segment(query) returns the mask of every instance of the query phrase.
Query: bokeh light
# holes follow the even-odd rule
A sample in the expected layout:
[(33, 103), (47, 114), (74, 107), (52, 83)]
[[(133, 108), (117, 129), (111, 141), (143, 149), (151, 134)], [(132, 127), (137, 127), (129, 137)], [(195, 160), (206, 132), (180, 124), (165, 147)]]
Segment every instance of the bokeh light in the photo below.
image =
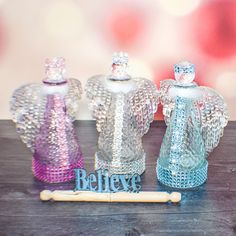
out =
[(161, 80), (170, 79), (174, 79), (174, 74), (173, 65), (173, 61), (172, 63), (170, 62), (171, 63), (166, 63), (158, 65), (154, 67), (154, 81), (158, 88), (160, 87), (160, 82)]
[(167, 12), (172, 15), (177, 16), (183, 16), (189, 14), (197, 8), (200, 4), (201, 0), (159, 0), (161, 7)]
[(189, 21), (190, 33), (188, 34), (193, 36), (192, 37), (199, 49), (209, 56), (214, 58), (221, 59), (232, 57), (236, 54), (236, 15), (235, 17), (236, 9), (236, 1), (228, 0), (223, 1), (219, 0), (215, 0), (213, 1), (209, 1), (201, 6), (192, 17), (188, 19)]
[[(0, 17), (0, 61), (2, 56), (3, 56), (7, 49), (8, 40), (6, 39), (8, 39), (6, 26), (4, 21), (2, 17)], [(1, 5), (1, 1), (0, 3)]]
[(129, 7), (118, 7), (120, 8), (116, 8), (112, 9), (111, 13), (106, 20), (107, 20), (107, 30), (108, 36), (116, 46), (121, 47), (126, 49), (130, 47), (138, 41), (144, 32), (145, 28), (145, 17), (143, 13), (140, 9), (136, 9)]
[(231, 98), (235, 98), (235, 102), (236, 100), (236, 71), (224, 71), (226, 72), (222, 72), (216, 79), (215, 84), (215, 88), (220, 92), (226, 97)]
[(53, 1), (52, 3), (47, 6), (43, 12), (43, 25), (45, 29), (45, 30), (48, 34), (50, 36), (56, 41), (57, 40), (78, 40), (78, 39), (82, 33), (84, 21), (84, 18), (80, 9), (77, 4), (76, 4), (72, 1)]
[[(108, 65), (110, 64), (113, 51), (127, 51), (130, 58), (130, 63), (129, 71), (132, 76), (149, 78), (159, 87), (161, 79), (174, 78), (173, 64), (183, 60), (191, 61), (196, 67), (196, 82), (200, 85), (212, 87), (217, 90), (226, 98), (230, 111), (231, 119), (236, 120), (236, 74), (236, 0), (160, 0), (156, 1), (98, 0), (89, 1), (69, 0), (31, 1), (26, 0), (18, 1), (12, 1), (0, 0), (0, 77), (4, 82), (0, 92), (0, 118), (10, 119), (8, 102), (13, 90), (22, 84), (29, 82), (39, 82), (44, 77), (42, 66), (44, 59), (48, 57), (61, 56), (66, 57), (68, 75), (80, 79), (84, 88), (87, 78), (96, 74), (109, 73)], [(79, 119), (91, 119), (90, 113), (87, 107), (87, 102), (84, 95), (80, 103)], [(156, 118), (163, 118), (160, 109)]]
[(153, 73), (152, 68), (149, 66), (150, 65), (142, 60), (133, 58), (131, 60), (130, 58), (128, 70), (129, 74), (135, 77), (144, 77), (152, 80), (153, 78)]

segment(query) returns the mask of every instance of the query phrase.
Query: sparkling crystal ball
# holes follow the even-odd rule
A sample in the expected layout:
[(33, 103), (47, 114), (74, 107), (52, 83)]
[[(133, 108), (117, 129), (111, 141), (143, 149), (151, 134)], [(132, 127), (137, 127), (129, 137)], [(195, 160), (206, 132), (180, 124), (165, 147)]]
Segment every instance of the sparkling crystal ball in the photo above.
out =
[(187, 61), (184, 61), (174, 65), (175, 79), (178, 83), (183, 84), (188, 84), (192, 83), (195, 77), (195, 68), (194, 64), (191, 63)]
[(125, 52), (116, 52), (113, 54), (112, 63), (115, 64), (119, 65), (126, 64), (127, 64), (129, 59), (128, 56), (129, 55)]

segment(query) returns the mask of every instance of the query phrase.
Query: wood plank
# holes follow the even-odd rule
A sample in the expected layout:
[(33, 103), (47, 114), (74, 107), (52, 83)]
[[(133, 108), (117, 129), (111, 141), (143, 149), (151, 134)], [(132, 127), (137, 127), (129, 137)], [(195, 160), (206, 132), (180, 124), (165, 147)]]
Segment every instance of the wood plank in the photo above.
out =
[[(209, 158), (209, 171), (207, 183), (195, 189), (182, 191), (183, 199), (180, 204), (110, 203), (80, 203), (40, 202), (39, 197), (39, 192), (44, 189), (73, 189), (74, 182), (63, 184), (46, 184), (34, 179), (31, 173), (31, 153), (20, 140), (16, 133), (14, 123), (8, 120), (0, 120), (0, 186), (1, 190), (0, 199), (0, 235), (119, 235), (236, 235), (236, 229), (236, 122), (229, 122), (219, 146), (212, 152)], [(147, 154), (146, 171), (142, 176), (142, 190), (155, 190), (172, 191), (173, 189), (160, 185), (156, 179), (156, 160), (159, 152), (162, 139), (166, 128), (164, 122), (152, 122), (149, 133), (143, 137), (144, 148)], [(94, 121), (78, 121), (74, 123), (77, 128), (82, 150), (85, 158), (87, 171), (93, 171), (94, 157), (98, 135), (96, 130)]]

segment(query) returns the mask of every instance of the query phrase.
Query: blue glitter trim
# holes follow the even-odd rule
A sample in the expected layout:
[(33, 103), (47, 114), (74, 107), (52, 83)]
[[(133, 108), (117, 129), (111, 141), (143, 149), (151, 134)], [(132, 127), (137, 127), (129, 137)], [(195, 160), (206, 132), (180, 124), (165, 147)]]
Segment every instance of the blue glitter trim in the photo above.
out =
[(168, 168), (164, 168), (164, 167), (160, 165), (159, 161), (158, 159), (156, 169), (157, 173), (157, 177), (160, 182), (165, 185), (176, 188), (184, 189), (189, 188), (193, 188), (199, 186), (204, 183), (207, 179), (208, 166), (208, 162), (205, 160), (200, 167), (197, 168), (192, 170), (180, 171), (173, 173), (173, 171)]
[(195, 73), (195, 65), (191, 63), (186, 64), (182, 63), (177, 63), (179, 64), (175, 64), (174, 67), (174, 72), (177, 73), (182, 73), (186, 74), (191, 73)]

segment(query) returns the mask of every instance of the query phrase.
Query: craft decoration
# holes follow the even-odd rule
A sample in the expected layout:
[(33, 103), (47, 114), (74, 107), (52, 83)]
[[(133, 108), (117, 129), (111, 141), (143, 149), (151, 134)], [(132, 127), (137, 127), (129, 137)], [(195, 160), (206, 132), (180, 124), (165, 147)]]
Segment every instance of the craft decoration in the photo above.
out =
[(76, 79), (67, 79), (65, 76), (65, 60), (62, 58), (54, 58), (51, 60), (47, 59), (45, 64), (46, 72), (46, 77), (41, 84), (28, 84), (19, 88), (13, 93), (10, 104), (10, 108), (13, 118), (13, 120), (16, 124), (16, 128), (23, 142), (30, 148), (33, 153), (32, 168), (34, 176), (40, 180), (51, 183), (70, 181), (75, 178), (75, 173), (73, 169), (83, 167), (83, 159), (75, 129), (72, 123), (78, 110), (78, 101), (81, 97), (82, 92), (81, 83)]
[(157, 177), (160, 182), (166, 185), (177, 188), (190, 188), (198, 186), (202, 184), (206, 181), (207, 177), (208, 164), (207, 159), (209, 153), (218, 145), (220, 138), (223, 134), (224, 127), (226, 126), (229, 118), (228, 113), (227, 106), (222, 96), (212, 89), (205, 87), (199, 86), (193, 81), (195, 76), (195, 70), (194, 65), (188, 62), (182, 62), (174, 66), (176, 80), (167, 80), (161, 81), (160, 92), (160, 100), (163, 106), (163, 113), (167, 125), (167, 129), (162, 143), (158, 161), (157, 162)]
[(161, 203), (170, 202), (177, 203), (181, 201), (181, 193), (177, 192), (168, 193), (166, 192), (143, 192), (135, 193), (125, 192), (105, 193), (93, 192), (89, 191), (57, 190), (53, 191), (47, 190), (43, 190), (40, 194), (40, 199), (43, 201), (47, 201), (51, 200), (58, 201), (67, 201), (90, 202), (134, 202), (157, 203)]
[(91, 173), (87, 176), (86, 170), (82, 169), (77, 169), (75, 170), (76, 174), (76, 186), (75, 190), (80, 191), (84, 191), (86, 190), (98, 192), (116, 192), (120, 191), (135, 192), (139, 192), (141, 189), (140, 181), (141, 181), (140, 175), (136, 174), (130, 175), (119, 174), (121, 175), (114, 174), (110, 176), (108, 175), (108, 171), (106, 170), (97, 170), (96, 173), (97, 174)]
[(86, 94), (89, 101), (89, 106), (96, 121), (96, 126), (99, 133), (98, 150), (95, 155), (95, 169), (107, 169), (109, 174), (137, 174), (141, 175), (145, 169), (145, 153), (142, 144), (142, 136), (148, 131), (150, 123), (153, 122), (154, 114), (157, 110), (158, 100), (158, 93), (153, 82), (143, 78), (133, 78), (127, 73), (128, 59), (127, 53), (114, 53), (111, 74), (107, 76), (102, 75), (94, 76), (87, 81), (86, 90)]

